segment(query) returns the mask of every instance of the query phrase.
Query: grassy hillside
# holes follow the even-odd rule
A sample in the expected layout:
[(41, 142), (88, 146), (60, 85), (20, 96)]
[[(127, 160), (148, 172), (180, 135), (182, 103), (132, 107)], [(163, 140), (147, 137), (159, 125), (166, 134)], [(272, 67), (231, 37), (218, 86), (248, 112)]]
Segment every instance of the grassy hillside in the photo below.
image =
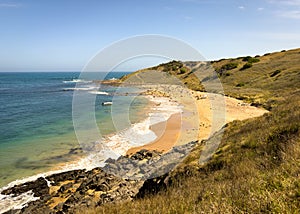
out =
[[(300, 208), (300, 86), (300, 49), (269, 54), (259, 57), (244, 57), (236, 59), (226, 59), (212, 62), (212, 65), (216, 70), (222, 82), (226, 94), (248, 101), (256, 105), (261, 105), (271, 110), (269, 113), (257, 118), (250, 119), (243, 121), (234, 121), (226, 126), (220, 147), (209, 162), (201, 166), (198, 163), (203, 143), (196, 147), (190, 155), (171, 173), (167, 187), (156, 194), (151, 195), (129, 202), (111, 205), (107, 204), (101, 207), (93, 208), (84, 212), (93, 213), (298, 213)], [(156, 67), (169, 73), (174, 62), (166, 66), (162, 65)], [(176, 75), (184, 75), (177, 73), (178, 69), (174, 71)], [(187, 70), (183, 73), (191, 72)]]
[[(277, 101), (281, 101), (291, 93), (300, 89), (299, 85), (300, 81), (300, 49), (294, 49), (296, 50), (285, 51), (269, 54), (265, 54), (264, 56), (248, 57), (243, 57), (235, 59), (229, 59), (212, 62), (212, 66), (215, 68), (219, 75), (224, 88), (225, 93), (231, 96), (241, 98), (254, 103), (263, 105), (268, 108), (272, 107)], [(243, 68), (246, 64), (251, 65), (249, 68)], [(231, 66), (236, 64), (236, 68)]]
[[(162, 80), (162, 83), (168, 83), (169, 79), (168, 80), (169, 75), (171, 75), (177, 78), (176, 84), (178, 83), (183, 84), (187, 87), (194, 90), (199, 91), (204, 91), (204, 89), (202, 85), (197, 77), (189, 67), (188, 67), (182, 63), (177, 61), (171, 61), (171, 62), (163, 64), (153, 67), (141, 70), (138, 71), (125, 76), (121, 79), (123, 82), (127, 82), (131, 83), (133, 82), (144, 83), (139, 81), (139, 76), (141, 76), (143, 80), (144, 79), (151, 82), (151, 79), (147, 76), (145, 77), (146, 74), (150, 72), (150, 76), (156, 73), (152, 71), (158, 71), (161, 73), (167, 75), (165, 76), (167, 77)], [(160, 75), (159, 77), (155, 78), (152, 79), (155, 81), (160, 81), (159, 79), (164, 75)], [(159, 84), (159, 82), (152, 82), (155, 84)], [(175, 80), (170, 80), (174, 82), (175, 84)]]
[(209, 77), (209, 75), (203, 75), (211, 69), (215, 70), (222, 83), (226, 95), (238, 98), (251, 103), (254, 105), (261, 105), (270, 110), (277, 102), (282, 100), (292, 92), (299, 89), (300, 75), (300, 49), (293, 49), (295, 50), (284, 51), (273, 53), (268, 53), (262, 56), (247, 56), (234, 59), (222, 59), (217, 61), (213, 61), (208, 64), (203, 64), (196, 72), (195, 69), (190, 69), (192, 62), (185, 62), (185, 63), (174, 61), (138, 71), (122, 78), (123, 82), (129, 79), (134, 82), (138, 82), (136, 76), (142, 73), (146, 73), (153, 70), (172, 75), (176, 77), (180, 81), (189, 88), (194, 90), (205, 91), (202, 83), (206, 81)]

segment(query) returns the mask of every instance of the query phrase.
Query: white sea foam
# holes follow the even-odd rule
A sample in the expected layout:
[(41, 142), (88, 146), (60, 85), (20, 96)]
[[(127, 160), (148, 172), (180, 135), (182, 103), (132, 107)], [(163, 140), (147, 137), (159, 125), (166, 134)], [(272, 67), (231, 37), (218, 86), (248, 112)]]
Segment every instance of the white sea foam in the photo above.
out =
[[(38, 200), (40, 198), (38, 197), (34, 197), (34, 193), (32, 191), (28, 191), (28, 192), (18, 195), (20, 196), (6, 195), (0, 194), (0, 214), (8, 211), (12, 209), (21, 209), (24, 207), (26, 207), (29, 202)], [(82, 165), (80, 164), (69, 164), (65, 166), (58, 170), (48, 171), (44, 173), (40, 173), (33, 176), (18, 179), (10, 183), (4, 187), (0, 188), (0, 192), (1, 192), (6, 189), (12, 188), (16, 185), (25, 184), (23, 183), (34, 181), (41, 177), (45, 178), (47, 176), (59, 173), (78, 169), (82, 169)], [(51, 181), (46, 180), (48, 186), (51, 185)]]
[[(109, 158), (116, 159), (122, 155), (124, 155), (130, 148), (147, 144), (155, 140), (157, 137), (154, 132), (150, 130), (150, 126), (167, 120), (172, 115), (176, 113), (182, 112), (182, 107), (167, 98), (161, 97), (155, 97), (148, 96), (149, 99), (156, 104), (146, 119), (138, 123), (130, 125), (132, 126), (115, 134), (106, 137), (95, 143), (95, 150), (85, 157), (74, 163), (69, 163), (61, 167), (61, 169), (38, 174), (33, 176), (17, 180), (0, 189), (0, 192), (13, 186), (27, 182), (36, 180), (40, 177), (46, 177), (50, 175), (62, 172), (79, 169), (85, 169), (89, 170), (98, 167), (102, 167), (105, 165), (105, 161)], [(39, 200), (35, 197), (34, 197), (32, 192), (28, 192), (16, 197), (1, 195), (0, 193), (0, 214), (11, 209), (20, 209), (31, 201)], [(52, 185), (49, 181), (47, 185)]]
[(63, 81), (63, 83), (90, 83), (93, 81), (89, 81), (80, 79), (72, 79), (74, 80)]
[(70, 165), (69, 168), (80, 168), (91, 169), (97, 167), (101, 167), (105, 165), (105, 160), (109, 158), (116, 159), (122, 155), (125, 155), (128, 150), (133, 147), (141, 146), (149, 143), (153, 141), (157, 138), (156, 134), (149, 128), (153, 125), (167, 120), (171, 117), (170, 116), (176, 113), (182, 112), (182, 107), (167, 98), (157, 98), (149, 97), (150, 100), (156, 104), (153, 108), (151, 112), (146, 119), (138, 123), (133, 124), (128, 128), (124, 130), (120, 131), (113, 135), (107, 136), (96, 143), (94, 152), (90, 153), (89, 155), (78, 162), (78, 166)]
[(98, 88), (94, 86), (91, 86), (87, 87), (81, 87), (69, 88), (65, 88), (62, 90), (67, 91), (90, 91), (95, 89)]
[(88, 93), (92, 94), (101, 95), (109, 95), (109, 93), (100, 91), (91, 91)]
[(4, 213), (12, 209), (21, 209), (26, 206), (29, 202), (38, 200), (40, 198), (38, 197), (34, 197), (34, 193), (32, 191), (28, 191), (28, 192), (18, 195), (20, 196), (13, 197), (10, 195), (1, 195), (0, 193), (0, 213)]

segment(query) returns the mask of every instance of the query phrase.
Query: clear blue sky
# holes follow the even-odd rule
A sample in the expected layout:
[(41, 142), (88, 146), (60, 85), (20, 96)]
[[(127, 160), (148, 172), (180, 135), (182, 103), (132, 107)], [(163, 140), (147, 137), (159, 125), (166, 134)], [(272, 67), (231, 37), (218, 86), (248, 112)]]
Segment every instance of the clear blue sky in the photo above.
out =
[(75, 70), (80, 71), (92, 56), (105, 47), (118, 40), (135, 35), (152, 34), (159, 34), (174, 37), (186, 42), (198, 50), (207, 59), (215, 59), (248, 55), (253, 55), (280, 50), (300, 47), (300, 0), (254, 0), (250, 1), (242, 0), (153, 0), (149, 1), (135, 0), (122, 1), (110, 0), (34, 0), (0, 0), (0, 71)]

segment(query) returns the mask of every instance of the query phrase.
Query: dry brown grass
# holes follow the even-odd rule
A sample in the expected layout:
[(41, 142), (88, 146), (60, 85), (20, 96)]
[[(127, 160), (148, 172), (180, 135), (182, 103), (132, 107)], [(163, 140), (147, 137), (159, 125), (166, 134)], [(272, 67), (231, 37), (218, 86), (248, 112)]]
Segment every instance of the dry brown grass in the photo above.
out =
[[(172, 184), (165, 190), (153, 195), (149, 195), (145, 198), (137, 199), (133, 201), (116, 204), (107, 204), (103, 206), (84, 210), (84, 213), (208, 213), (299, 213), (300, 207), (300, 94), (299, 86), (300, 69), (300, 49), (291, 51), (282, 52), (260, 57), (260, 62), (254, 63), (251, 68), (240, 71), (241, 64), (236, 68), (230, 70), (230, 74), (221, 78), (225, 85), (226, 93), (231, 95), (248, 99), (270, 108), (271, 112), (260, 117), (241, 121), (235, 121), (226, 126), (221, 145), (211, 160), (203, 166), (196, 164), (202, 149), (200, 145), (194, 149), (184, 162), (176, 168), (171, 175)], [(242, 58), (234, 60), (222, 60), (212, 64), (217, 67), (222, 66), (230, 61), (242, 63)], [(242, 81), (246, 84), (238, 89), (236, 84)], [(273, 77), (269, 77), (275, 70), (282, 70)]]

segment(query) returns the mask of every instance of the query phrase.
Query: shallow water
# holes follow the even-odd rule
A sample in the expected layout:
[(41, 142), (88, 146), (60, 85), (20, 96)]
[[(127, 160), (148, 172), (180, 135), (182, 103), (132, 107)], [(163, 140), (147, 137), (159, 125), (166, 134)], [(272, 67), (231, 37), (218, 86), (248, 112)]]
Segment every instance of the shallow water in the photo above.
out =
[[(72, 100), (74, 91), (72, 89), (80, 82), (85, 89), (81, 91), (88, 96), (96, 96), (95, 109), (96, 122), (100, 131), (103, 136), (110, 134), (130, 126), (130, 125), (144, 119), (145, 115), (141, 113), (146, 109), (149, 104), (148, 98), (140, 97), (136, 97), (133, 101), (131, 96), (124, 96), (123, 92), (133, 91), (137, 89), (127, 88), (120, 89), (119, 95), (113, 96), (116, 88), (112, 87), (104, 86), (100, 90), (106, 93), (96, 95), (88, 92), (94, 91), (95, 84), (88, 80), (78, 80), (79, 73), (65, 72), (59, 73), (0, 73), (0, 187), (5, 185), (14, 180), (44, 172), (60, 164), (76, 159), (83, 155), (80, 149), (80, 145), (77, 140), (74, 130), (72, 118)], [(102, 106), (101, 102), (113, 100), (121, 104), (114, 108), (114, 118), (118, 118), (118, 125), (116, 128), (111, 115), (111, 106)], [(129, 120), (127, 115), (122, 109), (122, 105), (130, 105)], [(109, 73), (108, 79), (113, 77), (118, 78), (126, 73)]]

